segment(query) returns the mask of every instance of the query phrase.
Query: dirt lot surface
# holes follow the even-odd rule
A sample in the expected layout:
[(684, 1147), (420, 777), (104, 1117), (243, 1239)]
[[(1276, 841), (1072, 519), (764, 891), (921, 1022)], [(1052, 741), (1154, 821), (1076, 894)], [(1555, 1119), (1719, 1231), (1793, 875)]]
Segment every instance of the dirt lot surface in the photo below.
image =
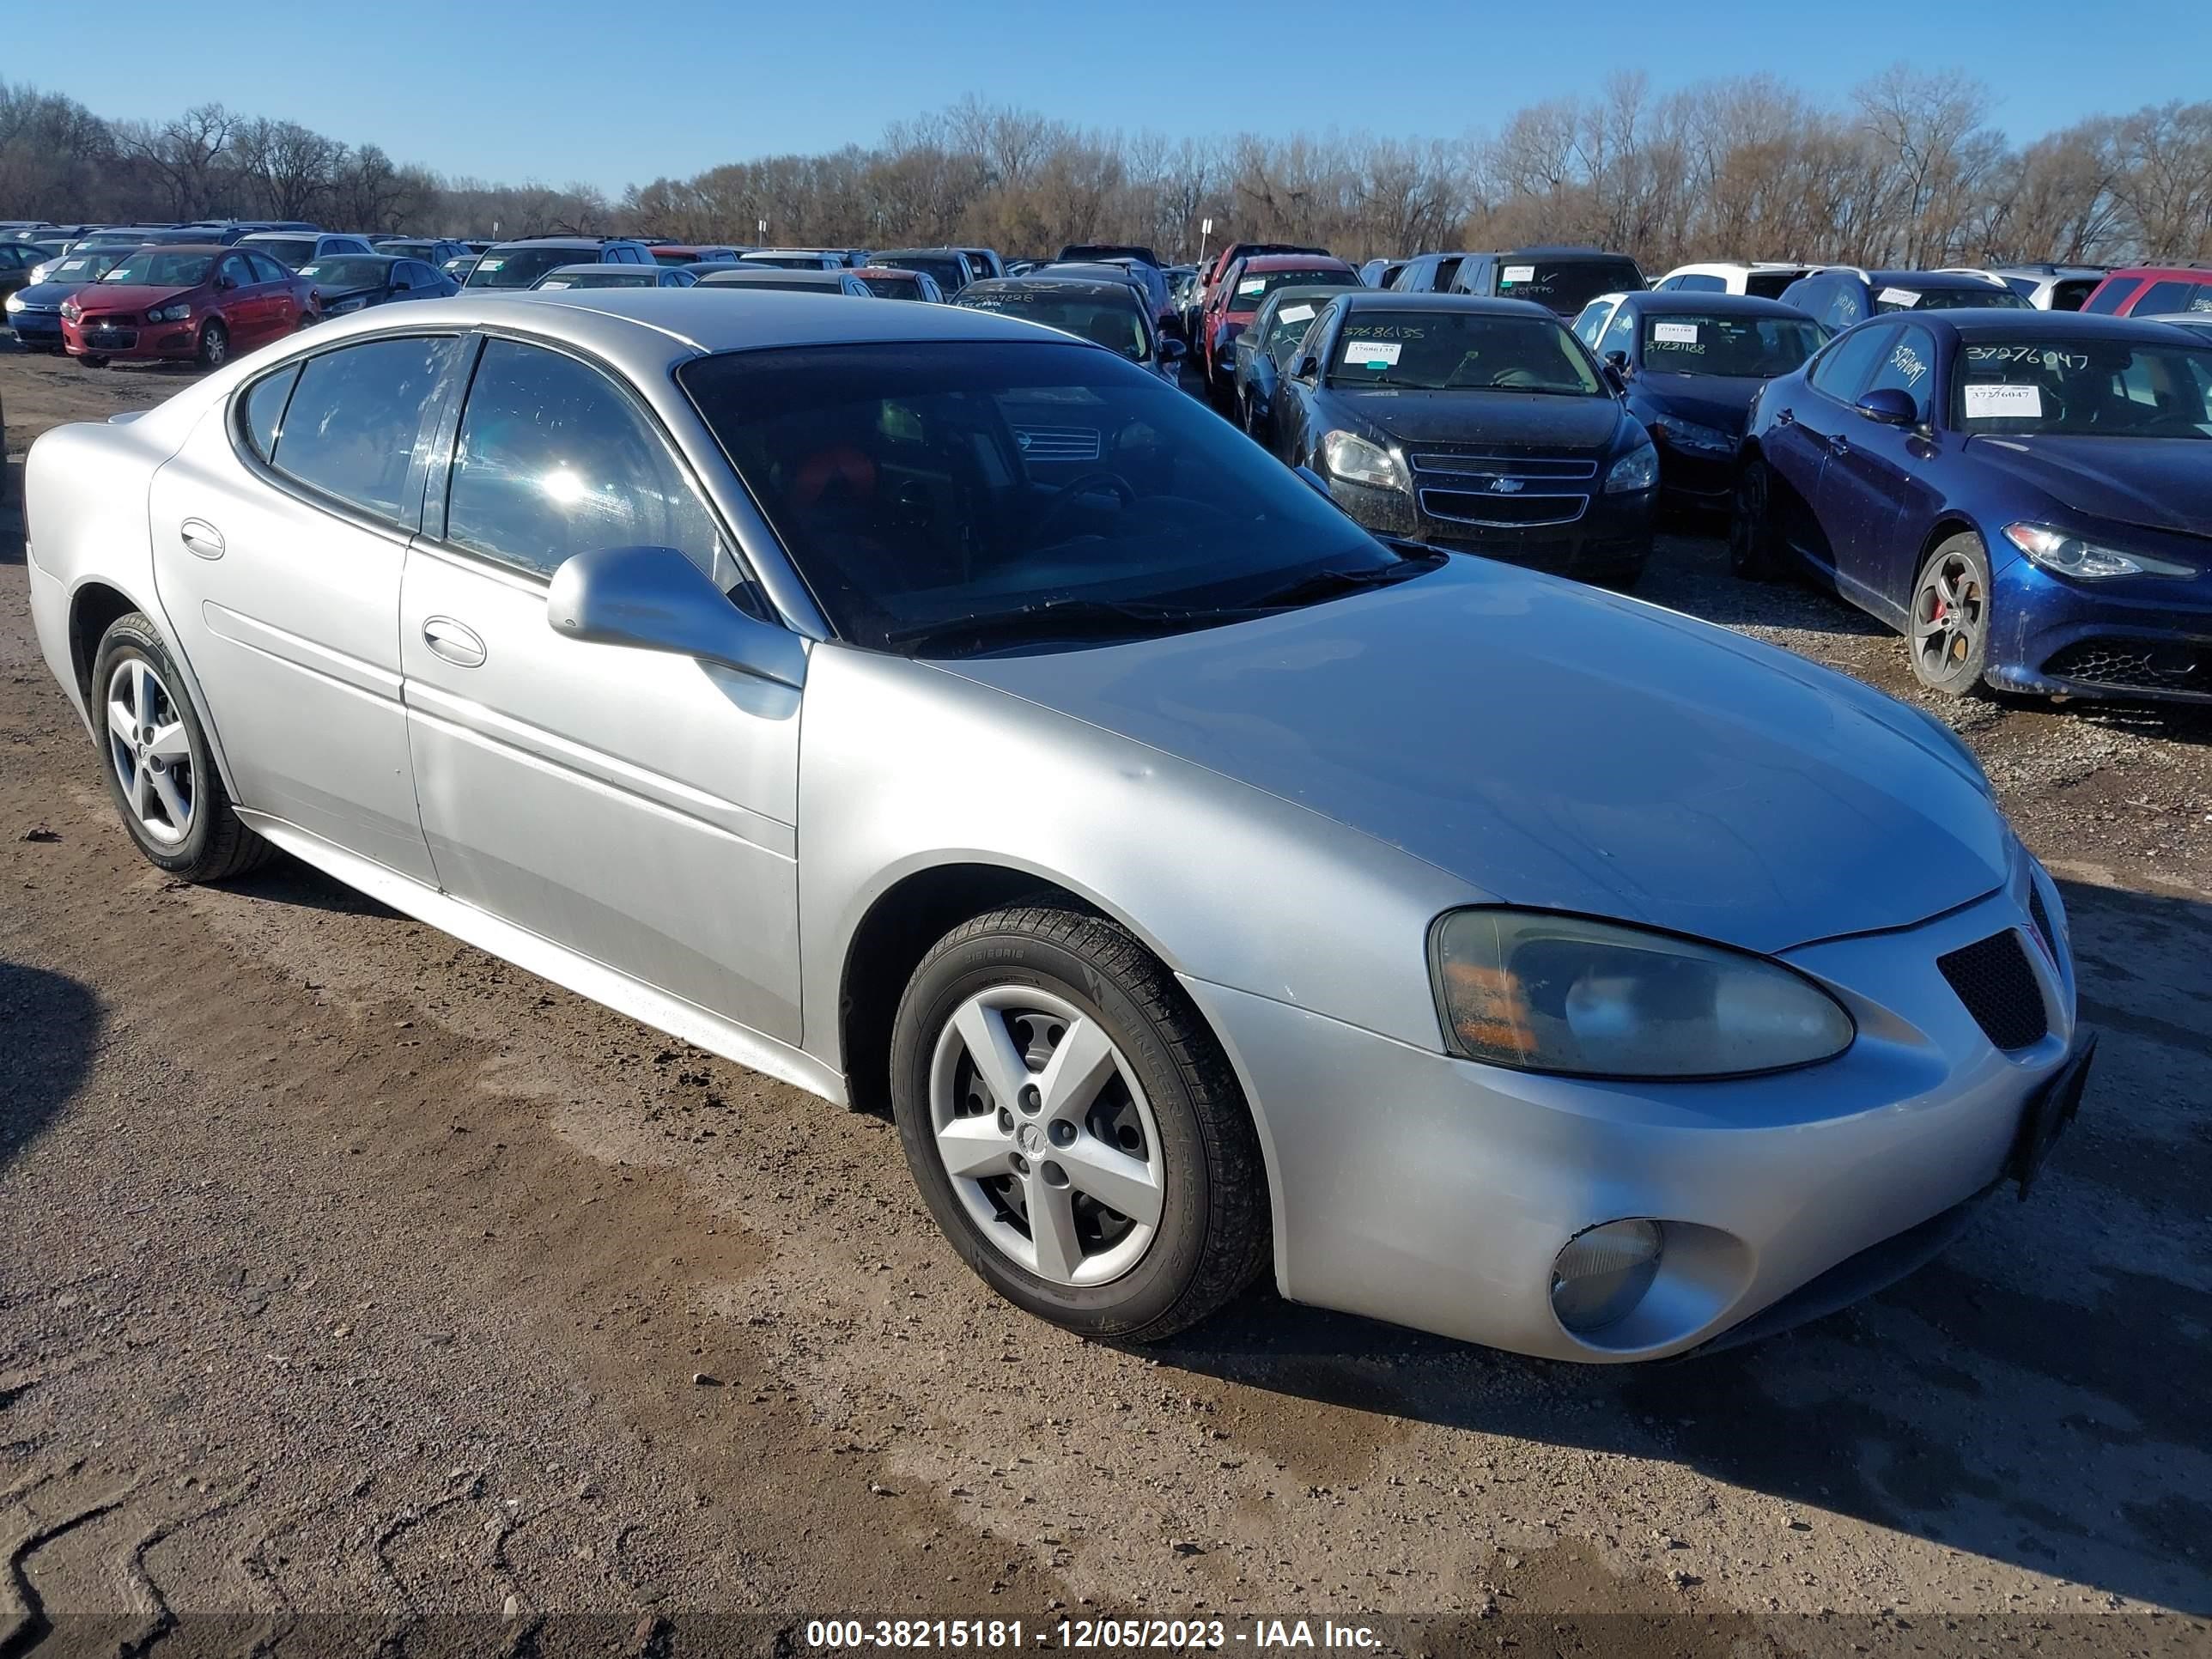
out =
[[(164, 371), (94, 373), (0, 350), (11, 503), (0, 510), (0, 1652), (803, 1651), (808, 1615), (1021, 1618), (1028, 1632), (1101, 1612), (1366, 1623), (1411, 1651), (2174, 1653), (2212, 1650), (2212, 724), (2166, 714), (1979, 703), (1943, 709), (1983, 756), (2016, 824), (2063, 882), (2102, 1058), (2080, 1122), (2028, 1204), (1999, 1201), (1930, 1269), (1857, 1309), (1746, 1352), (1632, 1372), (1534, 1364), (1255, 1297), (1177, 1346), (1140, 1354), (1082, 1345), (999, 1304), (937, 1239), (908, 1181), (893, 1130), (665, 1040), (283, 861), (228, 889), (180, 888), (138, 859), (108, 809), (91, 746), (34, 652), (15, 513), (23, 449), (47, 425), (154, 403), (183, 382)], [(1899, 644), (1827, 597), (1735, 584), (1710, 537), (1667, 540), (1643, 592), (1905, 691)]]

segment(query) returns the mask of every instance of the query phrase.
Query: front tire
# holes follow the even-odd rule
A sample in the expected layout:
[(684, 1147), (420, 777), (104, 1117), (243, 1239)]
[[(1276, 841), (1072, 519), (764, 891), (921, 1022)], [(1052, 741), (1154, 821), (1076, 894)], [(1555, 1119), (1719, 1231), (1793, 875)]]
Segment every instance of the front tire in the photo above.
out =
[(1981, 691), (1992, 618), (1992, 583), (1986, 554), (1978, 536), (1962, 532), (1942, 542), (1929, 557), (1916, 584), (1908, 623), (1909, 659), (1917, 682), (1929, 690), (1957, 698)]
[(251, 870), (265, 861), (272, 848), (237, 819), (211, 757), (207, 738), (166, 647), (149, 618), (135, 611), (116, 620), (100, 641), (91, 682), (92, 717), (110, 794), (127, 831), (149, 861), (185, 881), (198, 883), (218, 881)]
[(897, 1012), (890, 1064), (894, 1110), (908, 1165), (933, 1215), (962, 1258), (994, 1290), (1023, 1310), (1087, 1337), (1140, 1342), (1163, 1340), (1201, 1321), (1245, 1287), (1264, 1265), (1271, 1238), (1267, 1191), (1255, 1131), (1224, 1054), (1172, 975), (1122, 927), (1103, 918), (1050, 905), (1004, 909), (970, 921), (938, 942), (915, 972)]
[(106, 368), (111, 361), (107, 356), (94, 354), (81, 354), (76, 360), (85, 367), (95, 369)]
[(218, 319), (211, 318), (203, 325), (196, 348), (195, 360), (202, 368), (211, 370), (221, 367), (229, 359), (230, 343), (227, 326)]
[(1729, 561), (1733, 574), (1741, 580), (1763, 582), (1772, 581), (1781, 574), (1774, 544), (1771, 500), (1771, 475), (1765, 463), (1754, 456), (1744, 463), (1737, 485), (1729, 539)]

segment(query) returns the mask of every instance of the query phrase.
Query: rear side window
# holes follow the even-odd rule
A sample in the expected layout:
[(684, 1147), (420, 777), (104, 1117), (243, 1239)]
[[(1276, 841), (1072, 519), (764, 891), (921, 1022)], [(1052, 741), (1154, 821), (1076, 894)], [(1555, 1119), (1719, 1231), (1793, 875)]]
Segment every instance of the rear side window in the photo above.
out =
[(1875, 366), (1890, 346), (1895, 330), (1876, 326), (1854, 333), (1828, 349), (1815, 363), (1810, 377), (1811, 386), (1826, 395), (1846, 402), (1855, 401), (1871, 377)]
[(2151, 284), (2130, 308), (2130, 314), (2153, 316), (2193, 310), (2212, 310), (2212, 284), (2166, 279)]
[(409, 337), (371, 341), (318, 355), (303, 364), (269, 457), (278, 471), (336, 499), (393, 522), (409, 525), (416, 516), (405, 490), (427, 413), (455, 343), (451, 337)]
[(2084, 302), (2096, 286), (2095, 281), (2075, 280), (2058, 283), (2053, 288), (2049, 308), (2054, 311), (2075, 311), (2082, 308)]
[(2116, 313), (2136, 285), (2134, 278), (2113, 277), (2106, 279), (2095, 290), (2081, 309), (2092, 313)]
[(718, 580), (729, 572), (714, 522), (664, 443), (641, 411), (603, 373), (567, 355), (504, 339), (487, 343), (464, 408), (448, 494), (446, 539), (457, 546), (546, 577), (572, 556), (603, 547), (645, 544), (677, 547)]
[(300, 367), (295, 363), (258, 381), (247, 390), (243, 404), (242, 423), (247, 439), (258, 456), (266, 462), (273, 457), (283, 411), (299, 374)]
[(1771, 299), (1779, 299), (1783, 294), (1796, 279), (1791, 271), (1776, 272), (1752, 272), (1746, 278), (1745, 292), (1751, 296)]
[(1709, 273), (1693, 273), (1670, 279), (1665, 286), (1686, 291), (1724, 292), (1727, 285), (1723, 278)]

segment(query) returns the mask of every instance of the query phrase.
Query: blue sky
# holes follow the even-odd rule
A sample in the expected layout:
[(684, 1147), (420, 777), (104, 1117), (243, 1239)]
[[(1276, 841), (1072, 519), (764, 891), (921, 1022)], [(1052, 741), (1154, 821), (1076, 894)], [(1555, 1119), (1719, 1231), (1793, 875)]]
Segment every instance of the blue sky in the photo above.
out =
[[(191, 27), (174, 0), (116, 0), (94, 9), (24, 1), (10, 7), (0, 76), (69, 94), (108, 118), (161, 116), (204, 99), (302, 122), (343, 140), (380, 143), (397, 159), (509, 182), (586, 180), (606, 188), (757, 155), (873, 142), (889, 122), (943, 106), (971, 92), (1080, 125), (1199, 134), (1308, 128), (1448, 137), (1488, 127), (1516, 105), (1592, 88), (1612, 70), (1641, 67), (1661, 88), (1717, 76), (1771, 70), (1820, 97), (1835, 97), (1891, 62), (1966, 70), (1991, 88), (1997, 125), (2029, 137), (2087, 113), (2212, 95), (2212, 11), (2195, 0), (2152, 0), (2101, 15), (2051, 0), (1972, 8), (1864, 6), (1788, 0), (1695, 5), (1602, 0), (1505, 9), (1456, 0), (1377, 7), (1331, 0), (1246, 0), (1243, 4), (1072, 0), (1042, 5), (912, 0), (720, 5), (708, 1), (402, 0), (223, 13), (221, 27)], [(132, 43), (93, 64), (92, 38)], [(1191, 51), (1210, 27), (1204, 76), (1193, 72)]]

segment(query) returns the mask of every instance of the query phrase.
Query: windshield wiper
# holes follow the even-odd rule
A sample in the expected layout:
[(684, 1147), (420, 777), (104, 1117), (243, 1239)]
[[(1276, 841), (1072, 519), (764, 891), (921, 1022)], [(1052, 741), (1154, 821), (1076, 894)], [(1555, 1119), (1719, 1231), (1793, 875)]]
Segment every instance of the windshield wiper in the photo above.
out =
[(1432, 549), (1424, 548), (1407, 552), (1399, 563), (1349, 570), (1327, 569), (1310, 573), (1276, 590), (1261, 594), (1244, 602), (1248, 608), (1255, 610), (1297, 606), (1368, 587), (1389, 585), (1433, 569), (1446, 561), (1448, 555)]
[(931, 641), (957, 641), (982, 643), (994, 637), (1030, 635), (1093, 637), (1140, 634), (1162, 629), (1237, 620), (1244, 612), (1218, 608), (1174, 607), (1146, 603), (1074, 598), (1041, 600), (1000, 611), (983, 611), (911, 624), (887, 631), (884, 643), (895, 647)]

